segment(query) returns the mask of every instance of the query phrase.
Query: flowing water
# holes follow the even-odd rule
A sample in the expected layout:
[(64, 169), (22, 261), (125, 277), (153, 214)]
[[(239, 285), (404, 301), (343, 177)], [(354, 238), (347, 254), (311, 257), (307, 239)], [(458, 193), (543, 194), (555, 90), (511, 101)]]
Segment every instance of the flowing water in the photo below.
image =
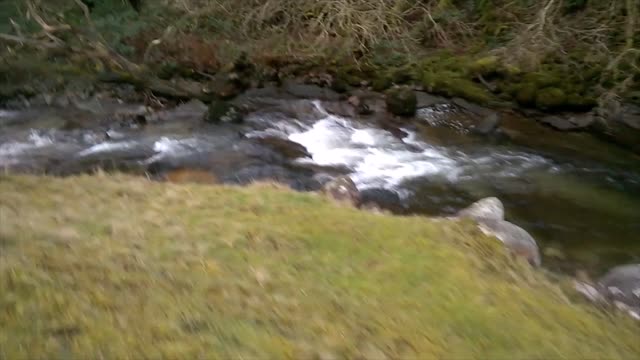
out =
[[(320, 101), (288, 100), (257, 107), (242, 125), (208, 125), (200, 121), (205, 110), (202, 104), (191, 103), (151, 116), (147, 124), (114, 120), (114, 110), (88, 111), (48, 108), (18, 111), (0, 110), (0, 166), (8, 171), (66, 175), (92, 171), (97, 167), (159, 176), (174, 169), (191, 168), (208, 170), (223, 182), (244, 183), (262, 179), (272, 179), (287, 183), (297, 190), (315, 190), (325, 180), (340, 174), (349, 174), (360, 189), (381, 188), (396, 192), (402, 200), (403, 212), (436, 215), (451, 214), (482, 197), (497, 196), (505, 203), (507, 218), (529, 231), (541, 245), (544, 266), (568, 273), (582, 268), (598, 274), (610, 266), (640, 260), (640, 159), (582, 134), (562, 134), (534, 125), (526, 119), (508, 120), (504, 131), (511, 136), (495, 138), (475, 136), (458, 130), (429, 126), (435, 119), (456, 110), (448, 107), (423, 108), (414, 122), (391, 131), (377, 122), (331, 114)], [(594, 156), (586, 155), (575, 148), (592, 150)]]

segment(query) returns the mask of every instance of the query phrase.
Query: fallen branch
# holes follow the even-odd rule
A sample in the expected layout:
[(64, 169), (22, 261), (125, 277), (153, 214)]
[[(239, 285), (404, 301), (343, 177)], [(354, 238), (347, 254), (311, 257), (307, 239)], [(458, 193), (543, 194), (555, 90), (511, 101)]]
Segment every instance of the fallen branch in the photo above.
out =
[(165, 80), (160, 79), (145, 73), (110, 72), (106, 72), (99, 75), (98, 80), (108, 83), (125, 84), (133, 85), (138, 88), (149, 90), (155, 94), (169, 98), (185, 100), (192, 99), (197, 99), (206, 102), (211, 101), (215, 96), (204, 89), (198, 89), (190, 88)]

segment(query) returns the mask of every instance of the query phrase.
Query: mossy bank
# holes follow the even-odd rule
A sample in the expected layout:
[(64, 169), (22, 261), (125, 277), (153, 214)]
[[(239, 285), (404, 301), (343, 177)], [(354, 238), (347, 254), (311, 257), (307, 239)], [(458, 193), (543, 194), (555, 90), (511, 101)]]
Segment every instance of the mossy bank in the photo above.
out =
[(156, 183), (137, 178), (118, 176), (88, 176), (65, 178), (2, 176), (0, 184), (0, 358), (265, 358), (540, 358), (635, 358), (640, 354), (639, 325), (621, 315), (605, 313), (587, 304), (575, 302), (541, 273), (509, 258), (497, 241), (481, 236), (472, 224), (426, 218), (379, 215), (337, 205), (317, 195), (296, 193), (274, 185), (254, 185), (247, 188)]
[[(243, 55), (259, 68), (246, 79), (246, 85), (290, 77), (307, 76), (325, 81), (337, 90), (367, 84), (379, 92), (397, 84), (411, 84), (442, 95), (462, 98), (486, 105), (530, 107), (545, 111), (587, 111), (598, 103), (614, 99), (638, 104), (640, 91), (638, 11), (636, 1), (611, 1), (554, 0), (545, 2), (492, 0), (440, 1), (396, 0), (379, 3), (363, 0), (350, 0), (341, 2), (276, 0), (268, 2), (226, 0), (222, 1), (169, 0), (161, 2), (139, 1), (140, 11), (135, 13), (126, 0), (90, 1), (92, 22), (88, 22), (75, 0), (52, 0), (31, 10), (21, 0), (11, 0), (0, 6), (0, 16), (13, 20), (0, 24), (0, 32), (10, 34), (0, 38), (8, 47), (6, 59), (20, 64), (34, 56), (25, 45), (30, 43), (14, 39), (30, 33), (39, 41), (42, 28), (28, 12), (62, 28), (95, 29), (104, 45), (162, 79), (187, 78), (208, 82), (223, 79), (231, 64)], [(96, 51), (83, 51), (87, 44), (83, 37), (76, 38), (62, 31), (59, 36), (66, 47), (40, 46), (38, 50), (51, 63), (71, 62), (99, 72), (112, 66), (112, 61), (94, 56)], [(0, 86), (0, 101), (3, 94), (34, 93), (33, 85), (24, 89)], [(12, 74), (5, 76), (8, 83), (16, 84)]]

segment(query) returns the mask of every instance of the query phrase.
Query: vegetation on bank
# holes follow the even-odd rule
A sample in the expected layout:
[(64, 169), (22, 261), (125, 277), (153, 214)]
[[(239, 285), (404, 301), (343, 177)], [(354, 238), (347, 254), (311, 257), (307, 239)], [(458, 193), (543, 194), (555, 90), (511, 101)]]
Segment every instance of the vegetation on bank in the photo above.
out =
[(237, 358), (493, 358), (526, 359), (591, 358), (636, 358), (640, 352), (638, 324), (622, 315), (606, 314), (588, 304), (574, 303), (543, 274), (509, 258), (497, 241), (483, 237), (471, 224), (423, 218), (380, 215), (339, 206), (316, 195), (298, 193), (270, 184), (239, 187), (164, 184), (125, 176), (87, 176), (68, 178), (1, 176), (0, 187), (0, 358)]
[[(511, 1), (501, 0), (392, 0), (380, 1), (358, 0), (321, 1), (309, 0), (220, 0), (216, 1), (172, 0), (152, 3), (142, 1), (142, 11), (138, 14), (123, 0), (93, 2), (91, 25), (116, 52), (139, 64), (143, 64), (159, 77), (168, 78), (177, 76), (209, 81), (221, 71), (234, 71), (229, 66), (244, 54), (258, 69), (247, 83), (274, 80), (282, 77), (329, 73), (333, 77), (328, 83), (338, 89), (368, 83), (379, 91), (396, 84), (417, 84), (434, 93), (460, 97), (486, 104), (515, 103), (544, 110), (586, 110), (598, 103), (616, 98), (634, 102), (640, 101), (640, 51), (637, 45), (640, 41), (637, 0), (592, 1), (580, 0)], [(34, 19), (35, 13), (53, 24), (64, 24), (79, 28), (89, 26), (76, 0), (24, 1), (12, 0), (1, 5), (1, 11), (17, 23), (0, 25), (2, 31), (8, 33), (42, 31)], [(90, 70), (110, 68), (109, 61), (93, 59), (88, 66)], [(69, 56), (48, 49), (47, 59), (56, 61)], [(14, 51), (21, 46), (9, 41), (9, 45)], [(33, 11), (26, 5), (31, 3), (38, 5)], [(61, 32), (59, 38), (66, 41), (68, 36)], [(25, 21), (27, 13), (32, 20)]]

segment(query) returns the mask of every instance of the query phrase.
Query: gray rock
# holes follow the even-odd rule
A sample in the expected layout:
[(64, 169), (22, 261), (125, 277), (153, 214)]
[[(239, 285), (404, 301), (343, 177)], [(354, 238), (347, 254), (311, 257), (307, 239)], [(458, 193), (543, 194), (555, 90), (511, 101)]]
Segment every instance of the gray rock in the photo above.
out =
[(294, 159), (307, 157), (311, 156), (305, 147), (299, 144), (286, 139), (279, 138), (279, 137), (268, 136), (266, 137), (256, 138), (255, 140), (259, 143), (281, 154), (288, 159)]
[(176, 121), (185, 122), (191, 120), (198, 120), (202, 119), (208, 108), (206, 104), (198, 100), (192, 100), (176, 107), (160, 111), (149, 116), (150, 122), (159, 121)]
[(245, 108), (249, 111), (255, 111), (266, 108), (276, 106), (280, 106), (284, 105), (288, 102), (297, 100), (298, 98), (286, 92), (280, 88), (273, 86), (268, 86), (263, 88), (249, 89), (236, 97), (230, 102), (234, 105), (240, 108)]
[(453, 103), (459, 107), (474, 114), (482, 116), (486, 116), (490, 115), (495, 112), (485, 107), (475, 104), (463, 99), (459, 98), (453, 98)]
[(575, 280), (574, 285), (575, 289), (589, 300), (597, 304), (604, 305), (612, 305), (629, 315), (636, 320), (640, 320), (640, 264), (631, 264), (616, 267), (612, 269), (599, 279), (595, 285), (588, 280), (581, 281)]
[(457, 217), (473, 219), (478, 222), (478, 227), (485, 235), (494, 236), (506, 245), (508, 249), (517, 256), (521, 256), (528, 260), (533, 266), (539, 266), (541, 262), (540, 252), (536, 242), (530, 234), (519, 226), (504, 220), (504, 206), (498, 198), (494, 197), (488, 197), (478, 201), (457, 213)]
[(417, 101), (417, 108), (424, 108), (429, 107), (440, 104), (447, 104), (451, 102), (443, 97), (432, 95), (428, 93), (420, 91), (416, 91), (415, 93)]
[(484, 198), (472, 204), (468, 207), (459, 211), (457, 214), (458, 217), (470, 218), (476, 220), (485, 219), (504, 220), (505, 213), (503, 204), (497, 197), (487, 197), (489, 198)]
[(568, 131), (583, 130), (588, 128), (594, 124), (595, 118), (593, 113), (586, 113), (584, 114), (576, 114), (569, 116), (546, 116), (539, 119), (541, 123), (548, 125), (558, 130), (564, 131)]
[(403, 204), (401, 199), (397, 192), (390, 190), (379, 188), (373, 188), (369, 189), (365, 189), (360, 192), (360, 207), (370, 208), (372, 207), (394, 211), (401, 211), (403, 208)]
[(478, 227), (485, 235), (494, 236), (502, 242), (514, 255), (523, 257), (532, 265), (537, 267), (541, 265), (541, 259), (538, 246), (536, 242), (533, 238), (527, 231), (516, 225), (507, 221), (494, 219), (482, 218), (478, 220)]
[(347, 176), (342, 176), (328, 182), (323, 185), (321, 192), (331, 198), (340, 202), (347, 203), (353, 206), (357, 206), (360, 202), (360, 194), (354, 182)]
[(288, 93), (292, 95), (300, 98), (325, 100), (330, 101), (335, 101), (340, 99), (340, 94), (330, 89), (321, 87), (314, 85), (301, 84), (293, 81), (286, 81), (283, 85), (284, 90)]
[(610, 301), (614, 302), (616, 301), (635, 308), (640, 312), (640, 264), (632, 264), (628, 265), (624, 265), (613, 268), (597, 281), (603, 295)]
[(605, 107), (596, 108), (596, 113), (595, 120), (591, 129), (595, 135), (640, 154), (640, 107), (632, 104), (620, 104), (614, 102)]
[(342, 117), (347, 117), (352, 118), (356, 116), (357, 112), (356, 107), (347, 102), (339, 101), (332, 101), (330, 102), (322, 102), (322, 106), (329, 114), (336, 115)]

